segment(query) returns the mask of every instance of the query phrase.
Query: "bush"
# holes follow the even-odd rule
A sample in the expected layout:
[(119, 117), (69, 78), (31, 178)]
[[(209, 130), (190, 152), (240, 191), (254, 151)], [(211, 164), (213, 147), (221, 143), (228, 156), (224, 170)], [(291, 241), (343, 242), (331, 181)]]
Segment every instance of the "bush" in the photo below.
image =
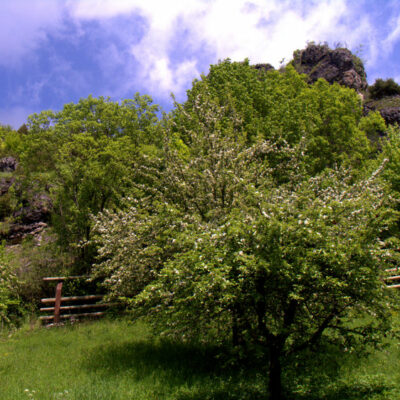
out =
[(390, 78), (386, 80), (381, 79), (377, 79), (373, 85), (369, 87), (369, 93), (372, 99), (380, 99), (384, 97), (389, 96), (400, 95), (400, 85), (395, 82), (392, 78)]
[(0, 327), (14, 323), (21, 314), (20, 302), (17, 294), (18, 286), (18, 279), (11, 269), (10, 264), (10, 258), (5, 251), (4, 245), (1, 245), (0, 250)]
[(23, 240), (21, 244), (10, 249), (11, 259), (11, 270), (15, 272), (18, 280), (17, 293), (26, 310), (33, 312), (37, 311), (41, 297), (52, 297), (54, 293), (54, 286), (43, 283), (43, 277), (48, 276), (62, 276), (71, 274), (70, 270), (73, 260), (73, 258), (59, 248), (56, 242), (56, 235), (48, 229), (42, 233), (40, 244), (34, 237), (28, 237)]

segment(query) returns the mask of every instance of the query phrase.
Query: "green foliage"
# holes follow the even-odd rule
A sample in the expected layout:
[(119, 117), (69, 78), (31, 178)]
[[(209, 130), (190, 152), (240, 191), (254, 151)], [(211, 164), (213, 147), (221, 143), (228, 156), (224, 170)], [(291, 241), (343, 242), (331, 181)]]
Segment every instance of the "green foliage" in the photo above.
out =
[[(176, 106), (170, 117), (163, 120), (164, 147), (159, 160), (154, 158), (140, 167), (138, 172), (145, 178), (141, 190), (148, 198), (133, 203), (128, 210), (118, 213), (105, 213), (96, 219), (96, 239), (101, 257), (94, 269), (95, 275), (104, 277), (111, 296), (125, 296), (137, 314), (150, 317), (154, 328), (165, 335), (215, 342), (230, 340), (269, 359), (270, 399), (281, 399), (281, 362), (289, 355), (327, 340), (350, 348), (358, 343), (377, 342), (390, 326), (392, 299), (382, 284), (384, 268), (396, 260), (396, 240), (384, 240), (397, 217), (385, 187), (377, 178), (382, 168), (360, 181), (361, 171), (370, 153), (366, 132), (376, 132), (383, 121), (375, 115), (362, 119), (361, 100), (355, 92), (321, 80), (311, 86), (289, 66), (284, 73), (273, 72), (260, 73), (245, 63), (232, 63), (228, 60), (211, 68), (209, 75), (194, 83), (186, 103)], [(348, 318), (362, 316), (359, 325), (347, 329)]]
[(0, 248), (0, 327), (2, 328), (11, 323), (16, 322), (16, 318), (20, 312), (20, 303), (18, 295), (18, 287), (19, 283), (16, 275), (11, 267), (10, 258), (9, 254), (7, 254), (3, 243)]
[(359, 128), (364, 132), (370, 141), (372, 146), (373, 146), (375, 151), (379, 149), (380, 144), (380, 140), (387, 129), (385, 122), (381, 115), (378, 111), (369, 113), (360, 120)]
[(37, 191), (47, 191), (52, 199), (52, 224), (63, 248), (74, 252), (81, 263), (89, 265), (95, 250), (89, 246), (76, 246), (90, 239), (91, 229), (90, 215), (95, 214), (107, 208), (118, 208), (122, 197), (130, 193), (135, 172), (134, 160), (142, 153), (152, 154), (157, 151), (157, 141), (156, 116), (157, 106), (152, 105), (149, 97), (136, 95), (134, 99), (116, 103), (101, 97), (97, 99), (90, 96), (86, 99), (82, 99), (76, 104), (68, 104), (59, 112), (47, 111), (31, 116), (28, 123), (29, 131), (19, 136), (23, 144), (19, 154), (22, 168), (25, 175), (24, 181), (29, 184), (37, 182)]
[[(400, 210), (399, 203), (400, 205), (400, 131), (398, 127), (389, 126), (387, 133), (387, 138), (382, 143), (382, 152), (381, 157), (385, 157), (389, 160), (384, 172), (383, 177), (388, 184), (390, 190), (390, 194), (396, 202), (396, 209)], [(400, 219), (399, 219), (395, 228), (393, 228), (392, 234), (399, 238), (400, 230)]]
[(73, 264), (73, 257), (62, 249), (57, 243), (57, 236), (48, 228), (42, 232), (40, 238), (33, 238), (29, 236), (19, 244), (7, 249), (11, 256), (10, 263), (18, 278), (19, 283), (16, 289), (19, 297), (27, 310), (33, 313), (37, 312), (42, 297), (54, 297), (54, 288), (43, 282), (42, 278), (46, 276), (63, 276), (71, 273)]
[(383, 144), (383, 152), (382, 156), (387, 158), (389, 161), (387, 167), (384, 172), (384, 176), (385, 180), (389, 183), (392, 190), (396, 198), (400, 198), (400, 131), (398, 127), (389, 126), (388, 131), (387, 139)]
[(366, 74), (364, 66), (364, 63), (361, 57), (357, 55), (353, 54), (352, 57), (355, 69), (355, 70), (361, 77), (362, 78), (366, 80)]
[(245, 140), (249, 145), (260, 139), (276, 141), (281, 137), (291, 145), (304, 141), (304, 151), (308, 158), (307, 167), (310, 173), (314, 174), (322, 169), (343, 163), (357, 165), (364, 159), (369, 150), (365, 134), (360, 130), (359, 125), (362, 114), (361, 99), (354, 91), (336, 84), (330, 85), (322, 79), (313, 85), (306, 84), (306, 77), (297, 73), (292, 66), (288, 66), (283, 73), (276, 71), (260, 72), (249, 66), (248, 62), (234, 64), (228, 60), (211, 67), (209, 74), (196, 82), (188, 93), (188, 100), (183, 106), (183, 110), (175, 109), (175, 118), (180, 137), (188, 145), (191, 137), (186, 131), (201, 129), (207, 114), (219, 107), (221, 111), (213, 127), (223, 135), (227, 128), (235, 140)]
[[(398, 240), (392, 237), (398, 217), (393, 199), (400, 191), (397, 162), (400, 139), (395, 129), (388, 130), (392, 141), (383, 144), (380, 160), (373, 160), (368, 136), (373, 143), (386, 128), (378, 112), (362, 117), (361, 99), (354, 91), (322, 80), (311, 85), (289, 65), (282, 71), (257, 71), (247, 62), (237, 63), (226, 60), (210, 68), (210, 73), (194, 83), (187, 100), (159, 121), (148, 96), (118, 103), (102, 98), (81, 99), (78, 104), (67, 104), (61, 112), (46, 111), (32, 116), (26, 129), (3, 135), (3, 147), (17, 152), (22, 167), (19, 190), (30, 185), (32, 194), (45, 190), (52, 198), (52, 224), (63, 252), (26, 245), (24, 251), (37, 260), (26, 268), (27, 285), (44, 271), (53, 268), (56, 260), (65, 261), (68, 269), (71, 264), (63, 251), (70, 251), (83, 265), (80, 271), (90, 264), (98, 249), (97, 264), (93, 266), (93, 276), (102, 278), (110, 296), (125, 299), (137, 316), (147, 316), (154, 329), (165, 336), (219, 344), (233, 343), (238, 355), (250, 354), (268, 367), (270, 400), (282, 398), (282, 365), (305, 350), (329, 343), (350, 352), (369, 343), (380, 344), (383, 333), (389, 334), (394, 309), (393, 294), (383, 287), (384, 269), (398, 262)], [(375, 172), (364, 174), (375, 163)], [(34, 288), (31, 299), (38, 295)]]
[(392, 79), (394, 78), (390, 78), (385, 80), (381, 79), (377, 79), (374, 84), (370, 86), (368, 90), (370, 95), (372, 99), (380, 99), (387, 96), (393, 96), (400, 95), (400, 86)]
[(0, 125), (0, 157), (9, 156), (14, 156), (18, 155), (21, 150), (21, 142), (20, 133), (15, 131), (9, 126), (4, 126)]

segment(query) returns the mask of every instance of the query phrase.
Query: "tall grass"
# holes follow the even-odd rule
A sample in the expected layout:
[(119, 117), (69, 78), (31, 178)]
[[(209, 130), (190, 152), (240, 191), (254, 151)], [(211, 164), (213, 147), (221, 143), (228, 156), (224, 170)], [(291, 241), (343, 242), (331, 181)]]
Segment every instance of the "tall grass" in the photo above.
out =
[[(212, 400), (257, 400), (266, 398), (264, 372), (261, 366), (251, 362), (240, 367), (227, 363), (227, 357), (219, 357), (221, 349), (196, 345), (188, 345), (164, 341), (151, 335), (146, 325), (123, 320), (107, 320), (49, 329), (45, 328), (23, 329), (10, 336), (0, 339), (0, 400), (36, 399), (41, 400), (59, 399), (90, 400)], [(289, 362), (285, 369), (285, 385), (291, 393), (290, 398), (297, 400), (356, 400), (360, 399), (383, 400), (400, 400), (400, 354), (399, 343), (393, 341), (387, 350), (374, 353), (367, 358), (360, 358), (357, 354), (339, 353), (336, 349), (327, 347), (322, 354), (305, 353)]]
[(216, 348), (177, 344), (159, 340), (151, 336), (145, 325), (139, 323), (133, 324), (126, 320), (105, 320), (96, 322), (49, 329), (44, 328), (20, 332), (11, 337), (0, 341), (0, 400), (36, 399), (40, 400), (61, 399), (110, 400), (195, 399), (239, 399), (237, 393), (254, 393), (254, 399), (262, 398), (263, 379), (252, 371), (249, 375), (242, 371), (229, 371), (220, 367), (216, 361)]

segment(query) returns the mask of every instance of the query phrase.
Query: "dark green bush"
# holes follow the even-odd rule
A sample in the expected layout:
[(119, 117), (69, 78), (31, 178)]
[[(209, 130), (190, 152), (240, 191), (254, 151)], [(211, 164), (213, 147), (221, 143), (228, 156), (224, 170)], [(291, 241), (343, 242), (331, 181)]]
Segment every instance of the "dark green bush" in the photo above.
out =
[(384, 97), (389, 96), (400, 95), (400, 85), (395, 82), (392, 78), (390, 78), (386, 80), (381, 79), (377, 79), (373, 85), (369, 87), (369, 93), (372, 99), (380, 99)]

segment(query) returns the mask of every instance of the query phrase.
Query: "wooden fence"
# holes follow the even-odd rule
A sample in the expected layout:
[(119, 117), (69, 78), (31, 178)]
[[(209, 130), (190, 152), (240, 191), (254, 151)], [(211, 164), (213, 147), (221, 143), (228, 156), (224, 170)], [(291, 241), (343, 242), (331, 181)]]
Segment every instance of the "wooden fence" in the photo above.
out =
[(399, 282), (400, 280), (400, 266), (399, 268), (395, 268), (387, 269), (386, 272), (390, 275), (385, 278), (387, 288), (400, 288), (400, 284), (395, 282)]
[(68, 280), (84, 279), (88, 277), (82, 276), (71, 276), (67, 277), (47, 277), (43, 278), (43, 281), (48, 282), (57, 282), (55, 292), (55, 298), (45, 298), (41, 299), (41, 304), (52, 305), (49, 307), (44, 307), (40, 308), (40, 312), (53, 313), (49, 315), (40, 316), (40, 320), (46, 322), (53, 321), (54, 324), (59, 324), (62, 319), (78, 319), (86, 317), (100, 317), (104, 315), (104, 311), (98, 311), (103, 310), (115, 304), (111, 303), (102, 303), (103, 295), (92, 294), (79, 296), (72, 296), (62, 297), (62, 291), (63, 283)]
[[(116, 305), (115, 303), (102, 303), (104, 296), (102, 295), (93, 294), (78, 296), (72, 296), (62, 297), (62, 291), (63, 283), (68, 280), (81, 279), (87, 278), (84, 276), (70, 276), (68, 277), (47, 277), (43, 278), (43, 281), (48, 282), (57, 282), (54, 298), (45, 298), (41, 299), (41, 303), (46, 304), (50, 304), (53, 306), (40, 308), (40, 311), (48, 313), (53, 311), (52, 315), (48, 315), (40, 316), (40, 320), (45, 321), (53, 321), (55, 325), (60, 323), (62, 319), (76, 319), (86, 317), (100, 317), (104, 315), (104, 311), (99, 311), (99, 309), (107, 309), (108, 307)], [(400, 288), (400, 283), (395, 283), (400, 281), (400, 267), (385, 270), (390, 275), (385, 278), (387, 288)], [(81, 303), (79, 304), (70, 304), (72, 303)]]

